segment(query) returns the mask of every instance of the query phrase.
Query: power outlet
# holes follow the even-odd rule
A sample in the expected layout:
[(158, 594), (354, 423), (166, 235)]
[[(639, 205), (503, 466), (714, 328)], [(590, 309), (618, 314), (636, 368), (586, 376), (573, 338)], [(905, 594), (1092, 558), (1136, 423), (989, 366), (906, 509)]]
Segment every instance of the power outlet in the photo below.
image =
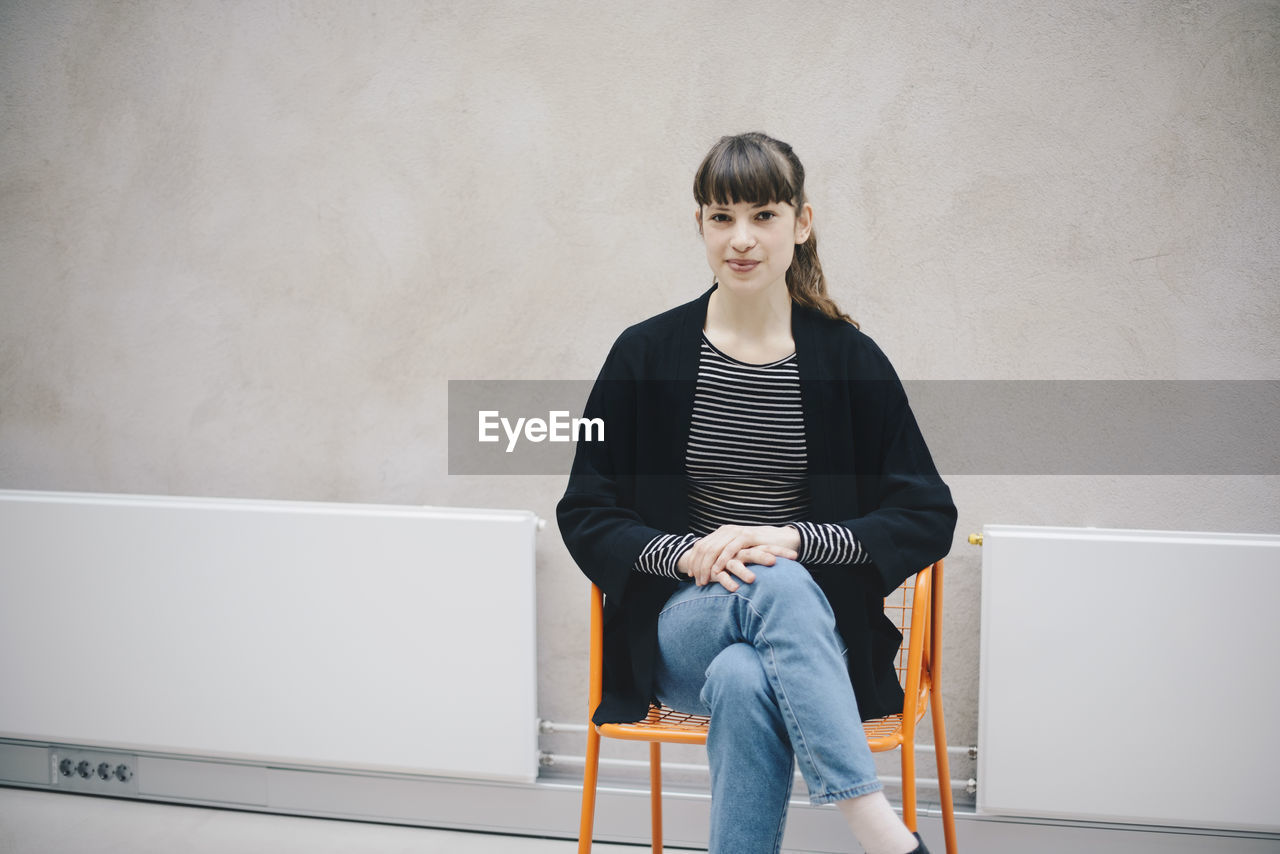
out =
[(50, 781), (54, 788), (68, 791), (118, 795), (137, 794), (138, 788), (136, 779), (137, 757), (129, 754), (88, 749), (66, 748), (49, 748)]

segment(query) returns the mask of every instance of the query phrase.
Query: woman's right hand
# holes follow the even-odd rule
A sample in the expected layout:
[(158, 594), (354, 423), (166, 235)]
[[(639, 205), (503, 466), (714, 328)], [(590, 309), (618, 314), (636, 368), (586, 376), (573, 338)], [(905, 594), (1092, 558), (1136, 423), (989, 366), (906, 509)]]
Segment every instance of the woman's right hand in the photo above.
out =
[(676, 568), (693, 579), (695, 584), (702, 587), (714, 580), (730, 591), (736, 590), (740, 582), (749, 584), (754, 581), (755, 575), (746, 564), (771, 566), (778, 556), (793, 559), (798, 558), (799, 532), (793, 527), (725, 525), (700, 539), (679, 558)]

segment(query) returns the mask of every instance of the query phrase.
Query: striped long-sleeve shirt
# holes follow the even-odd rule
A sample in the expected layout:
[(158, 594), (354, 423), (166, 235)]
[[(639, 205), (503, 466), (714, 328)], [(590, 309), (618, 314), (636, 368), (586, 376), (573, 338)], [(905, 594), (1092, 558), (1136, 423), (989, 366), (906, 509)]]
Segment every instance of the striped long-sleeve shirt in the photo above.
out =
[(865, 563), (869, 558), (852, 532), (840, 524), (805, 521), (811, 507), (806, 480), (807, 459), (797, 355), (759, 366), (738, 361), (718, 350), (703, 336), (686, 459), (689, 487), (690, 533), (655, 536), (640, 553), (634, 568), (638, 571), (679, 579), (687, 578), (677, 570), (677, 559), (699, 539), (725, 524), (754, 525), (791, 525), (800, 532), (799, 562), (834, 564)]

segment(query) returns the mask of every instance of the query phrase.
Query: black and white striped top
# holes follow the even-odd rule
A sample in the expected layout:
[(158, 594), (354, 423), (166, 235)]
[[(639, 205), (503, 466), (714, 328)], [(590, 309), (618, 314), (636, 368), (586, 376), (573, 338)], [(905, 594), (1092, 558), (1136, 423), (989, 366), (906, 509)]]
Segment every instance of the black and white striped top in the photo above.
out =
[(759, 366), (736, 360), (718, 350), (703, 336), (686, 460), (689, 483), (690, 533), (660, 535), (647, 544), (636, 561), (635, 570), (678, 579), (687, 578), (676, 569), (678, 559), (694, 542), (725, 524), (756, 525), (793, 525), (801, 534), (800, 563), (861, 563), (869, 560), (853, 533), (843, 525), (803, 521), (811, 509), (806, 477), (807, 459), (797, 355)]

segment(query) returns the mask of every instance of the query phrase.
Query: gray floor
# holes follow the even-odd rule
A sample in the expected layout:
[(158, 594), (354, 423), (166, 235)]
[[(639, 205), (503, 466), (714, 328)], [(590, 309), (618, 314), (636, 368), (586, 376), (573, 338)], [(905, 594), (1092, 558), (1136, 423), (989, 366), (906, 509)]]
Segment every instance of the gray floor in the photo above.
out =
[[(24, 789), (0, 787), (0, 854), (290, 854), (573, 854), (577, 849), (574, 841), (483, 834), (213, 809)], [(957, 827), (963, 854), (1157, 854), (1275, 854), (1280, 851), (1280, 838), (1240, 838), (1135, 828), (1040, 825), (999, 821), (978, 821), (962, 815)], [(921, 820), (921, 829), (935, 852), (942, 852), (941, 827), (933, 818)], [(643, 854), (649, 847), (596, 844), (595, 854)], [(859, 850), (851, 841), (848, 851)]]
[[(351, 854), (574, 854), (576, 842), (444, 831), (418, 828), (251, 813), (0, 787), (0, 852), (7, 854), (244, 854)], [(598, 844), (593, 849), (600, 854), (637, 854), (645, 848)]]

